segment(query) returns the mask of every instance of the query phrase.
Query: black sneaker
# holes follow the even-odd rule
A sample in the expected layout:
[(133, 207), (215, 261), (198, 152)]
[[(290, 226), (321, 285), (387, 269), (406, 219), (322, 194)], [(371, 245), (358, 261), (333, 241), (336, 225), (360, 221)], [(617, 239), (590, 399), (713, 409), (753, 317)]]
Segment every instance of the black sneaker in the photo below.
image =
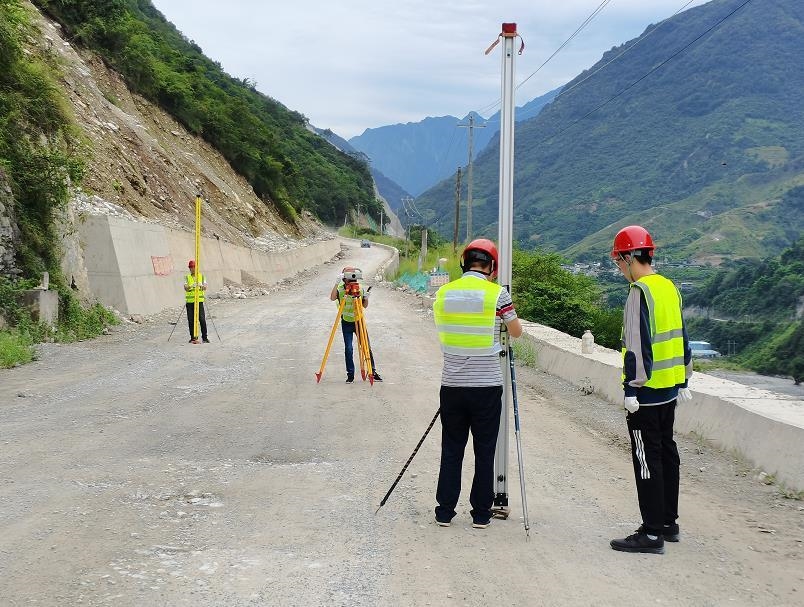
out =
[(346, 379), (346, 383), (353, 383), (354, 379), (354, 375), (352, 374), (348, 374)]
[(451, 525), (451, 521), (444, 520), (440, 520), (436, 517), (435, 521), (438, 526), (443, 527), (450, 527)]
[(647, 534), (640, 530), (626, 538), (611, 540), (610, 545), (613, 550), (635, 553), (641, 553), (664, 554), (664, 539), (660, 536), (655, 539), (649, 538)]
[(382, 382), (383, 380), (380, 375), (376, 372), (374, 372), (373, 375), (373, 380), (378, 382)]
[(210, 343), (209, 339), (207, 338), (203, 338), (202, 341), (204, 343)]
[(473, 520), (472, 527), (476, 529), (484, 529), (488, 527), (490, 525), (491, 519), (485, 519), (481, 520), (477, 519), (479, 520)]
[[(667, 524), (663, 526), (662, 537), (667, 542), (680, 542), (680, 529), (678, 524), (667, 525)], [(644, 526), (640, 526), (637, 532), (644, 532)]]

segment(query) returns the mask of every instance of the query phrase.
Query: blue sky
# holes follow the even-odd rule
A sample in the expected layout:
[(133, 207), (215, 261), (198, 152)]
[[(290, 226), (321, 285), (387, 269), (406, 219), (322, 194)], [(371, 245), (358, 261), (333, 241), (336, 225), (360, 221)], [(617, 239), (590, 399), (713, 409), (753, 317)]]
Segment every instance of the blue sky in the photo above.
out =
[[(516, 58), (515, 71), (517, 85), (527, 78), (603, 3), (603, 9), (560, 53), (516, 91), (516, 105), (522, 104), (571, 80), (584, 69), (595, 63), (605, 51), (641, 34), (649, 24), (665, 20), (687, 4), (689, 0), (579, 0), (357, 0), (151, 0), (164, 16), (231, 75), (256, 81), (259, 90), (306, 116), (316, 127), (329, 128), (346, 138), (361, 134), (367, 128), (418, 121), (428, 116), (452, 115), (462, 117), (470, 111), (489, 107), (500, 97), (500, 45), (487, 57), (483, 52), (499, 36), (502, 22), (515, 22), (525, 43), (524, 53)], [(706, 3), (702, 0), (693, 0), (686, 9)], [(499, 108), (495, 106), (483, 114), (489, 116)]]

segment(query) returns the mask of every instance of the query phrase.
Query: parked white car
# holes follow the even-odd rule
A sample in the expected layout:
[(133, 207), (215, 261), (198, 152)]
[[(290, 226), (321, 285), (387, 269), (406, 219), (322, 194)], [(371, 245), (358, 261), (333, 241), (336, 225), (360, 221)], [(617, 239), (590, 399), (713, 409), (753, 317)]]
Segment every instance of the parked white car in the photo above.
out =
[(710, 342), (703, 341), (690, 341), (691, 354), (693, 358), (716, 358), (721, 356), (720, 352), (713, 349)]

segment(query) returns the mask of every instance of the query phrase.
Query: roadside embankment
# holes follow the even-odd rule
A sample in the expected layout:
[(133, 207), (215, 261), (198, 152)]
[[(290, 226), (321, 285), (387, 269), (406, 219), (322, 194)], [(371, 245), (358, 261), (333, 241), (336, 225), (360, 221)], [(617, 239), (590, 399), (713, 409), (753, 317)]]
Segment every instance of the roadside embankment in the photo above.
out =
[[(138, 222), (112, 216), (99, 215), (88, 217), (78, 224), (89, 286), (93, 296), (103, 304), (111, 306), (124, 314), (152, 314), (183, 302), (182, 282), (187, 269), (187, 261), (195, 257), (194, 234), (152, 223)], [(319, 240), (306, 246), (271, 252), (243, 247), (214, 238), (202, 238), (200, 269), (208, 284), (208, 291), (211, 295), (227, 284), (273, 284), (331, 259), (340, 251), (340, 239)]]
[[(697, 372), (689, 384), (695, 398), (691, 402), (677, 407), (675, 430), (685, 433), (695, 433), (711, 441), (719, 448), (736, 453), (782, 482), (790, 489), (804, 490), (804, 401), (792, 397), (742, 385), (738, 383)], [(618, 352), (597, 346), (592, 354), (582, 354), (581, 340), (539, 324), (524, 321), (525, 335), (534, 345), (536, 364), (540, 369), (565, 380), (586, 391), (598, 393), (613, 403), (618, 404), (622, 401), (621, 371), (621, 358)]]

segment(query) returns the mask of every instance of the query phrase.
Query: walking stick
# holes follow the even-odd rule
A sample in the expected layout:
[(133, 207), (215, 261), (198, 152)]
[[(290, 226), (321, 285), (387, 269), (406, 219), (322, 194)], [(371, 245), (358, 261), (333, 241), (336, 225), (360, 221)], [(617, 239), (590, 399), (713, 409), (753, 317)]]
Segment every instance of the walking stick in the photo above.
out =
[(173, 328), (170, 333), (168, 340), (168, 342), (169, 342), (181, 316), (182, 312), (185, 308), (181, 308), (179, 312), (179, 314), (176, 320), (173, 324)]
[(529, 523), (527, 503), (525, 488), (523, 460), (520, 431), (520, 423), (516, 385), (516, 377), (514, 363), (514, 355), (513, 348), (509, 345), (508, 351), (509, 357), (509, 364), (511, 377), (513, 404), (515, 427), (515, 435), (517, 450), (519, 472), (522, 504), (523, 508), (524, 526), (526, 533), (526, 537), (529, 537)]
[(404, 473), (408, 467), (421, 446), (426, 437), (433, 426), (440, 413), (440, 407), (436, 412), (425, 432), (419, 441), (414, 450), (397, 477), (384, 497), (375, 512), (376, 515), (380, 508), (385, 504), (393, 490), (401, 479)]

